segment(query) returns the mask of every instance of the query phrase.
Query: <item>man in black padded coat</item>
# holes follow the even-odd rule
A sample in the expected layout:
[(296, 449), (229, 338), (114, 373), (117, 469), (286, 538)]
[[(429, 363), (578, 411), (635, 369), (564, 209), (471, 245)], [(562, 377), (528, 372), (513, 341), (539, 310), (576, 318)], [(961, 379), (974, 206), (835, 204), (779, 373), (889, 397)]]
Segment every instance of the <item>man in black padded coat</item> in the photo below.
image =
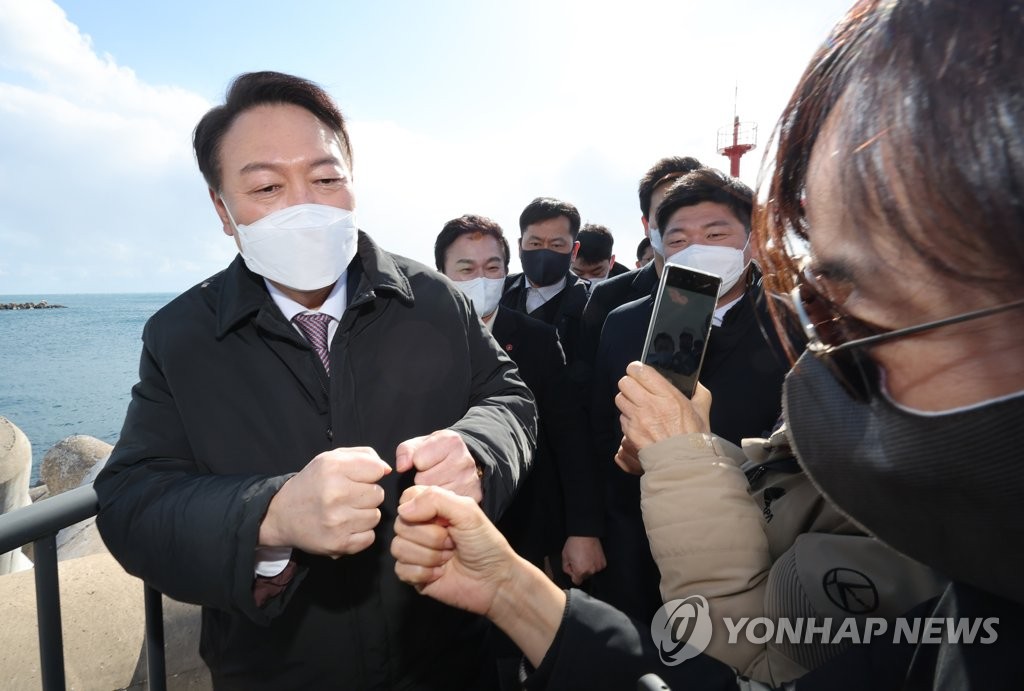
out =
[(119, 442), (95, 485), (101, 503), (97, 523), (108, 548), (127, 570), (175, 599), (204, 605), (200, 651), (217, 688), (274, 689), (463, 689), (477, 683), (482, 620), (427, 601), (395, 578), (389, 547), (399, 494), (411, 484), (439, 485), (471, 498), (496, 520), (512, 500), (534, 450), (534, 399), (459, 291), (429, 268), (383, 251), (354, 225), (350, 145), (342, 116), (323, 89), (303, 79), (267, 72), (242, 75), (231, 86), (226, 103), (207, 112), (194, 133), (196, 155), (225, 233), (234, 237), (241, 253), (228, 268), (175, 299), (147, 322), (139, 375)]

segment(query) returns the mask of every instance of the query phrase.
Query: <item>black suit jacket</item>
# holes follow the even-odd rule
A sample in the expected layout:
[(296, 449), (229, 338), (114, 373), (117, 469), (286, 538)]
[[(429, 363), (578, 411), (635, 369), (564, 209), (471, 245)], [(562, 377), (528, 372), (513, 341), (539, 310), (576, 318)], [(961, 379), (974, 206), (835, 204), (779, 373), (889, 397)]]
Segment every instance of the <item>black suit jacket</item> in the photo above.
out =
[(643, 268), (634, 270), (609, 279), (594, 288), (582, 316), (577, 357), (586, 365), (588, 371), (592, 368), (597, 351), (605, 319), (612, 310), (631, 301), (651, 295), (657, 284), (658, 278), (653, 261)]
[(582, 317), (588, 298), (588, 285), (586, 281), (571, 273), (567, 274), (568, 281), (562, 291), (532, 312), (527, 312), (526, 305), (527, 292), (523, 273), (509, 275), (506, 279), (501, 305), (528, 315), (555, 327), (571, 370), (571, 376), (575, 376), (575, 363), (577, 359), (577, 346), (579, 342)]
[(565, 540), (568, 536), (601, 536), (604, 521), (603, 490), (597, 479), (587, 433), (587, 424), (573, 398), (564, 357), (555, 327), (511, 309), (499, 308), (494, 319), (492, 334), (502, 348), (518, 366), (521, 376), (536, 398), (538, 411), (538, 447), (531, 473), (509, 511), (499, 525), (519, 552), (534, 561), (543, 556), (560, 553)]
[[(591, 420), (599, 466), (604, 470), (607, 508), (605, 549), (609, 568), (600, 575), (598, 595), (635, 617), (648, 620), (660, 603), (659, 574), (650, 553), (641, 513), (639, 477), (623, 473), (613, 462), (622, 437), (619, 412), (614, 403), (619, 381), (629, 363), (640, 358), (654, 303), (653, 294), (614, 309), (605, 320), (595, 365)], [(768, 436), (780, 414), (782, 383), (789, 366), (771, 325), (760, 284), (751, 284), (743, 298), (727, 312), (722, 326), (712, 328), (699, 380), (713, 395), (710, 422), (712, 432), (737, 444), (745, 437)]]

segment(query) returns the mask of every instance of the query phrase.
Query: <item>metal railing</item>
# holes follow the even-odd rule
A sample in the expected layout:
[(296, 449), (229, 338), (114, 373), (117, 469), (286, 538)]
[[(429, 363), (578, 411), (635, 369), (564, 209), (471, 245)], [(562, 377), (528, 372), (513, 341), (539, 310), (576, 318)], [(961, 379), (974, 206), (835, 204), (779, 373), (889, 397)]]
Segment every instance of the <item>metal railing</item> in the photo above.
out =
[[(59, 530), (96, 515), (98, 508), (97, 495), (90, 483), (0, 516), (0, 555), (32, 542), (34, 551), (34, 569), (42, 688), (46, 691), (66, 689), (56, 538)], [(166, 691), (166, 674), (161, 594), (146, 584), (144, 590), (147, 678), (151, 691)]]

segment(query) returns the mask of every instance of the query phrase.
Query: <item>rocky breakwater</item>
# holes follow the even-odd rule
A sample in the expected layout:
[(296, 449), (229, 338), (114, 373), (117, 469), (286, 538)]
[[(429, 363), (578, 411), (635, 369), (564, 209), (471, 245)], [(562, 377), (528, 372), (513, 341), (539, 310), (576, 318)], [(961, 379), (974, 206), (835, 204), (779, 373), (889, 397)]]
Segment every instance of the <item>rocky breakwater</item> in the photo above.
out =
[(49, 304), (46, 300), (35, 303), (28, 302), (22, 303), (15, 303), (11, 302), (7, 303), (0, 303), (0, 311), (5, 310), (22, 310), (45, 309), (66, 308), (66, 306), (57, 304)]

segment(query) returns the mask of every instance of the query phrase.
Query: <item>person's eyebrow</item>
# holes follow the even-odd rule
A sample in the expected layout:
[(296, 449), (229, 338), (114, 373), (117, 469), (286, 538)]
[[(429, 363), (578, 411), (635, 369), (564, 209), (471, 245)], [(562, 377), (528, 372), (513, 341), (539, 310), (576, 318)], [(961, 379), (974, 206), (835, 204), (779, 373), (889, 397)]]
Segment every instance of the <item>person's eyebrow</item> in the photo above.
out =
[[(269, 162), (256, 161), (245, 164), (239, 171), (242, 175), (266, 170), (273, 171), (278, 171), (281, 166)], [(316, 160), (310, 163), (308, 167), (311, 170), (324, 165), (340, 165), (339, 158), (332, 156), (328, 156)]]

